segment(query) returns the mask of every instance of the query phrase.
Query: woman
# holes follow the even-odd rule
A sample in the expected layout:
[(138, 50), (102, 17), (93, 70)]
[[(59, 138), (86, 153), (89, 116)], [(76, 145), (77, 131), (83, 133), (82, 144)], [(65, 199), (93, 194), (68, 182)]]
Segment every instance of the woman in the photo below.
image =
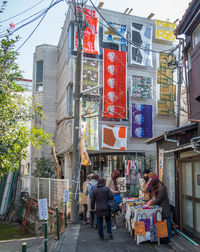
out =
[(91, 203), (91, 210), (94, 211), (95, 205), (96, 203), (96, 212), (98, 227), (98, 231), (100, 239), (100, 240), (104, 240), (103, 225), (103, 217), (105, 217), (107, 227), (107, 231), (108, 239), (113, 239), (111, 228), (111, 214), (110, 210), (108, 206), (108, 201), (113, 198), (113, 196), (111, 190), (107, 187), (105, 185), (105, 180), (102, 178), (98, 178), (98, 183), (93, 193)]
[(171, 208), (169, 202), (167, 191), (167, 189), (163, 183), (156, 178), (152, 178), (150, 185), (151, 189), (152, 204), (155, 205), (162, 207), (162, 218), (164, 221), (165, 219), (167, 223), (168, 233), (168, 239), (163, 239), (163, 243), (167, 243), (171, 237)]
[[(118, 170), (114, 170), (111, 174), (110, 178), (107, 180), (106, 185), (106, 186), (110, 188), (110, 189), (113, 194), (118, 194), (120, 193), (117, 185), (117, 180), (120, 176), (120, 172)], [(111, 219), (112, 219), (112, 229), (116, 229), (116, 216), (114, 213)]]
[(87, 195), (83, 192), (85, 192), (85, 188), (91, 178), (92, 174), (91, 174), (87, 176), (86, 180), (83, 184), (83, 190), (82, 199), (82, 203), (84, 208), (83, 217), (83, 224), (85, 225), (90, 223), (88, 222), (87, 221), (87, 212), (88, 208), (87, 201)]
[(150, 199), (149, 195), (149, 191), (147, 187), (148, 185), (148, 180), (149, 182), (148, 174), (151, 172), (147, 169), (144, 169), (143, 175), (144, 177), (144, 183), (142, 183), (140, 187), (143, 194), (143, 197), (145, 201), (148, 201)]

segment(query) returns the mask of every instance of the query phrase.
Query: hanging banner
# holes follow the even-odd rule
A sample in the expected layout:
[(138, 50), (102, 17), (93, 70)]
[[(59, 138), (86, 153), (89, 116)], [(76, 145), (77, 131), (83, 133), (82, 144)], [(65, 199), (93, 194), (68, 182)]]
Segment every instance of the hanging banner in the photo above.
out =
[(158, 115), (169, 115), (167, 116), (171, 115), (170, 116), (174, 115), (174, 102), (172, 101), (166, 101), (158, 100)]
[(168, 54), (162, 53), (160, 53), (160, 67), (158, 68), (157, 79), (157, 83), (162, 84), (174, 85), (173, 84), (173, 68), (167, 64), (169, 63), (169, 62), (174, 60), (173, 56), (168, 56)]
[(85, 138), (87, 126), (87, 122), (81, 122), (81, 132), (80, 147), (81, 163), (81, 165), (85, 166), (89, 166), (91, 164), (90, 159), (85, 146)]
[(152, 26), (135, 23), (132, 23), (131, 31), (132, 39), (132, 47), (131, 64), (136, 64), (146, 66), (152, 66), (152, 33), (153, 29)]
[(159, 170), (159, 179), (162, 183), (163, 179), (163, 175), (164, 161), (164, 149), (159, 148), (159, 164), (158, 162)]
[(132, 79), (131, 96), (136, 97), (151, 99), (152, 99), (153, 90), (152, 79), (153, 78), (147, 77), (134, 75), (133, 74)]
[[(82, 87), (82, 91), (92, 88), (96, 86), (98, 86), (99, 82), (99, 62), (95, 60), (89, 60), (84, 59), (83, 62), (83, 72)], [(98, 89), (92, 91), (92, 94), (99, 94)]]
[(82, 103), (82, 109), (81, 114), (84, 115), (82, 121), (87, 122), (87, 127), (85, 141), (85, 145), (88, 151), (89, 150), (99, 150), (99, 146), (98, 127), (98, 119), (99, 107), (99, 103), (94, 101), (89, 101), (83, 100)]
[(116, 149), (119, 150), (126, 150), (127, 148), (127, 127), (118, 126), (110, 125), (102, 125), (102, 148)]
[(171, 85), (161, 84), (160, 87), (160, 100), (165, 101), (176, 101), (176, 85)]
[[(84, 53), (97, 54), (99, 54), (99, 21), (98, 23), (99, 18), (95, 10), (87, 9), (88, 8), (83, 8), (83, 12), (85, 16), (87, 23), (88, 26), (86, 28), (84, 34)], [(75, 34), (74, 49), (77, 50), (78, 33), (77, 28), (76, 26), (75, 29)], [(80, 11), (78, 7), (77, 8), (77, 12)]]
[(171, 41), (175, 41), (175, 37), (173, 32), (175, 29), (175, 24), (170, 22), (158, 20), (156, 20), (156, 39)]
[(152, 133), (152, 105), (136, 104), (132, 104), (132, 137), (137, 138), (152, 138), (153, 134)]
[(126, 105), (127, 107), (126, 86), (126, 52), (116, 51), (117, 50), (104, 49), (104, 102), (103, 117), (113, 118), (126, 119), (127, 115), (127, 110)]
[[(127, 29), (126, 25), (110, 22), (109, 23), (111, 27), (112, 25), (112, 28), (108, 26), (107, 22), (103, 27), (103, 41), (105, 42), (118, 44), (123, 45), (127, 45), (126, 39)], [(124, 37), (125, 39), (121, 38)]]

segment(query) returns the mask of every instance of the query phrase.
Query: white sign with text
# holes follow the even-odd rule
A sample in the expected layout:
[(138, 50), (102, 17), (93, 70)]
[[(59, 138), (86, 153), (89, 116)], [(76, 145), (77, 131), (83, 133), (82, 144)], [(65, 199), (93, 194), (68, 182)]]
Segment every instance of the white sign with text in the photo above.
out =
[(69, 190), (64, 190), (64, 201), (66, 204), (69, 200)]
[(38, 200), (39, 216), (39, 220), (44, 220), (48, 219), (48, 211), (47, 200), (46, 198), (44, 199), (40, 199)]

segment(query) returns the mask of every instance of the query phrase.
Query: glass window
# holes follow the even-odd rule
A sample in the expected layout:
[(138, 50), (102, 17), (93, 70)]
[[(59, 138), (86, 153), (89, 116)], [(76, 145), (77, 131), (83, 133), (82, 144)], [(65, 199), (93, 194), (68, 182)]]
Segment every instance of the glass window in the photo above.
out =
[(191, 230), (193, 229), (193, 208), (192, 201), (184, 199), (183, 198), (182, 206), (183, 216), (182, 214), (183, 222), (183, 226), (188, 229)]
[(67, 116), (72, 116), (73, 112), (73, 84), (71, 83), (69, 83), (68, 87), (67, 85), (66, 94), (66, 112)]
[(37, 61), (36, 64), (36, 91), (43, 91), (43, 60), (39, 60), (41, 61)]
[(72, 53), (73, 47), (73, 43), (74, 43), (73, 39), (74, 29), (73, 24), (70, 24), (67, 32), (67, 38), (66, 42), (67, 40), (66, 51), (66, 60), (68, 61), (69, 58)]
[(193, 195), (197, 198), (200, 198), (200, 161), (198, 160), (196, 161), (194, 161), (194, 185), (195, 195)]
[(192, 35), (193, 41), (193, 49), (200, 41), (200, 23), (194, 31)]
[(182, 192), (183, 194), (188, 196), (192, 196), (192, 163), (190, 162), (184, 162), (182, 168)]
[(196, 231), (199, 237), (200, 235), (200, 213), (199, 215), (200, 211), (200, 203), (198, 202), (195, 203), (195, 208), (196, 212), (195, 210), (196, 214)]

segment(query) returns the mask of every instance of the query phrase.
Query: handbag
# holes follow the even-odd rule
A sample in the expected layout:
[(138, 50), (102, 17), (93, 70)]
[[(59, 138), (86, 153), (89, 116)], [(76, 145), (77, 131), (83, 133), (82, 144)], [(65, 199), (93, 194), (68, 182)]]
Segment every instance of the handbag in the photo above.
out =
[(157, 238), (163, 238), (168, 237), (168, 233), (167, 224), (166, 220), (161, 221), (163, 220), (161, 220), (157, 221), (157, 215), (159, 211), (162, 217), (162, 214), (158, 209), (155, 214), (155, 218), (156, 222), (155, 224), (157, 233)]
[(137, 235), (145, 235), (146, 233), (145, 229), (145, 225), (143, 221), (138, 221), (138, 216), (140, 215), (142, 218), (141, 214), (138, 214), (136, 218), (136, 221), (134, 223), (134, 234)]
[(157, 233), (156, 228), (154, 223), (155, 213), (153, 213), (152, 216), (152, 222), (150, 226), (150, 241), (153, 242), (157, 242), (158, 238), (157, 240)]
[(108, 204), (108, 206), (111, 211), (111, 213), (115, 213), (120, 210), (120, 208), (115, 199), (114, 198), (110, 200), (109, 199), (107, 206)]
[[(147, 217), (146, 213), (142, 213), (142, 220), (141, 218), (140, 221), (143, 221), (145, 226), (145, 231), (148, 232), (150, 231), (150, 218), (147, 218)], [(143, 217), (144, 215), (145, 217), (144, 219)]]
[(122, 200), (121, 199), (121, 195), (119, 194), (114, 194), (113, 196), (117, 203), (120, 204)]

